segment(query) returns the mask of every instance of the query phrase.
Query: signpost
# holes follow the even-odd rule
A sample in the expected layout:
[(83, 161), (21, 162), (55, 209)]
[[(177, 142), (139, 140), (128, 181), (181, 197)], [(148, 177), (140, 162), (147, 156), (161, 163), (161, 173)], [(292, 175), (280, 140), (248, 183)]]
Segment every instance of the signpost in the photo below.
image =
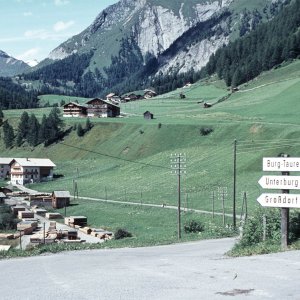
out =
[(268, 158), (263, 158), (263, 171), (272, 171), (285, 172), (296, 171), (300, 172), (300, 158), (284, 157), (277, 157), (273, 158), (267, 157)]
[(300, 190), (300, 176), (289, 176), (289, 172), (300, 172), (300, 158), (287, 157), (287, 155), (279, 157), (269, 157), (263, 158), (263, 171), (274, 171), (281, 172), (281, 176), (267, 175), (262, 176), (258, 182), (262, 188), (269, 189), (281, 189), (283, 193), (264, 193), (258, 197), (257, 201), (263, 206), (268, 207), (276, 207), (281, 208), (281, 243), (282, 249), (286, 249), (288, 244), (289, 211), (289, 208), (300, 208), (300, 194), (289, 194), (289, 190)]
[(281, 193), (274, 194), (268, 193), (264, 193), (259, 196), (257, 200), (262, 206), (267, 207), (272, 207), (283, 208), (281, 207), (289, 208), (293, 207), (294, 208), (300, 208), (300, 194), (287, 194)]
[(262, 188), (269, 189), (280, 189), (289, 190), (291, 189), (295, 190), (300, 189), (300, 177), (298, 176), (282, 176), (266, 175), (261, 177), (261, 178), (258, 182), (261, 186)]

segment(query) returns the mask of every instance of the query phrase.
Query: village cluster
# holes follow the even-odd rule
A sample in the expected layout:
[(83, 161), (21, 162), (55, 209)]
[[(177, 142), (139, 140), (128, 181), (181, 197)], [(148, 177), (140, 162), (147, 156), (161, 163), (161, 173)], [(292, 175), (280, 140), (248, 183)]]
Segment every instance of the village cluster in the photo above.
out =
[(63, 116), (66, 117), (118, 117), (120, 114), (120, 109), (119, 104), (122, 103), (127, 102), (144, 99), (149, 99), (157, 95), (155, 91), (149, 90), (145, 90), (141, 93), (133, 93), (127, 94), (121, 97), (113, 93), (107, 95), (105, 100), (98, 98), (90, 99), (84, 104), (80, 104), (75, 102), (71, 102), (67, 103), (63, 106)]
[[(16, 239), (20, 238), (20, 248), (21, 246), (21, 239), (27, 238), (28, 242), (32, 244), (39, 243), (46, 243), (63, 242), (68, 243), (85, 242), (90, 242), (95, 243), (104, 241), (113, 238), (113, 233), (100, 228), (92, 228), (88, 227), (88, 221), (86, 216), (66, 216), (66, 209), (70, 204), (70, 200), (71, 196), (69, 191), (54, 191), (51, 193), (43, 193), (31, 192), (29, 189), (23, 188), (24, 184), (53, 179), (53, 169), (56, 165), (49, 159), (25, 158), (0, 158), (0, 177), (10, 179), (10, 186), (0, 188), (0, 203), (9, 205), (14, 216), (19, 219), (16, 233), (1, 233), (0, 238), (12, 239)], [(65, 216), (57, 212), (49, 212), (47, 211), (60, 208), (65, 208)], [(8, 250), (10, 246), (0, 246), (1, 250)], [(18, 187), (19, 191), (14, 191), (15, 187)], [(62, 222), (55, 222), (58, 218)]]

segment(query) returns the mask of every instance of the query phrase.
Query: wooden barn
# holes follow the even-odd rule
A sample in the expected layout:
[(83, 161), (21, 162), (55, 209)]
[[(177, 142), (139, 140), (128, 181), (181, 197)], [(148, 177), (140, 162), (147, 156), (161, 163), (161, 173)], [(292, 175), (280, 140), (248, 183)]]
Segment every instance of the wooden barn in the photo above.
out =
[(153, 98), (153, 97), (157, 96), (157, 93), (153, 90), (147, 89), (145, 90), (144, 91), (144, 98), (147, 99)]
[(120, 107), (111, 103), (108, 102), (108, 101), (97, 98), (95, 98), (90, 100), (86, 103), (87, 105), (87, 116), (90, 117), (116, 117), (120, 115)]
[(53, 191), (52, 196), (52, 207), (58, 209), (58, 208), (62, 208), (69, 205), (70, 203), (70, 196), (71, 198), (69, 191)]
[(212, 107), (212, 104), (207, 102), (206, 101), (203, 105), (204, 108), (208, 108)]
[(69, 102), (63, 106), (63, 117), (86, 117), (87, 115), (87, 107), (84, 105), (79, 104), (74, 102)]
[(149, 111), (147, 111), (142, 115), (144, 115), (144, 119), (145, 119), (149, 120), (154, 118), (153, 114)]

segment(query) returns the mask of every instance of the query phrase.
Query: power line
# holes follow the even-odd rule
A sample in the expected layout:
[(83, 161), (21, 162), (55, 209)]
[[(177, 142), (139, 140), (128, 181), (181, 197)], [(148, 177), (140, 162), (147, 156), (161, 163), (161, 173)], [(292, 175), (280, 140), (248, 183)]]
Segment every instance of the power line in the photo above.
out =
[(72, 148), (83, 151), (96, 154), (99, 155), (107, 157), (114, 159), (116, 159), (127, 162), (138, 164), (146, 166), (153, 167), (170, 170), (170, 168), (158, 165), (151, 164), (145, 163), (138, 161), (131, 160), (115, 156), (99, 152), (92, 150), (86, 149), (79, 147), (71, 145), (70, 145), (60, 142), (59, 144)]

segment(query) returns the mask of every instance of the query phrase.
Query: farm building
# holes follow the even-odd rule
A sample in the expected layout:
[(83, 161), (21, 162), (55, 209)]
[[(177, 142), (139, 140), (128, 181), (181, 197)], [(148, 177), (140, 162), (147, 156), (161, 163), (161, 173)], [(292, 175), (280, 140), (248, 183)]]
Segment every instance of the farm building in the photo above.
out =
[(11, 184), (18, 184), (23, 185), (27, 183), (30, 183), (51, 180), (53, 177), (53, 169), (56, 165), (49, 159), (22, 158), (16, 158), (11, 161), (10, 165), (11, 171)]
[(207, 102), (206, 101), (203, 105), (204, 108), (208, 108), (212, 107), (212, 104)]
[(114, 93), (111, 93), (106, 96), (106, 101), (109, 101), (113, 103), (120, 103), (121, 101), (121, 100), (120, 96), (119, 96)]
[(74, 102), (69, 102), (63, 106), (63, 117), (86, 117), (87, 115), (87, 107), (84, 105), (79, 104)]
[(146, 89), (144, 91), (144, 97), (145, 99), (149, 99), (153, 97), (157, 96), (157, 94), (154, 90)]
[(154, 116), (153, 115), (150, 111), (146, 111), (143, 115), (144, 115), (144, 119), (151, 120), (149, 119), (153, 119)]
[(120, 107), (104, 100), (97, 98), (95, 98), (90, 100), (86, 103), (87, 105), (87, 113), (88, 117), (116, 117), (120, 115)]
[(52, 196), (52, 207), (55, 208), (62, 208), (69, 205), (70, 203), (70, 192), (68, 191), (53, 191)]
[(13, 159), (14, 158), (0, 158), (0, 178), (5, 178), (9, 177), (10, 173), (10, 164)]

